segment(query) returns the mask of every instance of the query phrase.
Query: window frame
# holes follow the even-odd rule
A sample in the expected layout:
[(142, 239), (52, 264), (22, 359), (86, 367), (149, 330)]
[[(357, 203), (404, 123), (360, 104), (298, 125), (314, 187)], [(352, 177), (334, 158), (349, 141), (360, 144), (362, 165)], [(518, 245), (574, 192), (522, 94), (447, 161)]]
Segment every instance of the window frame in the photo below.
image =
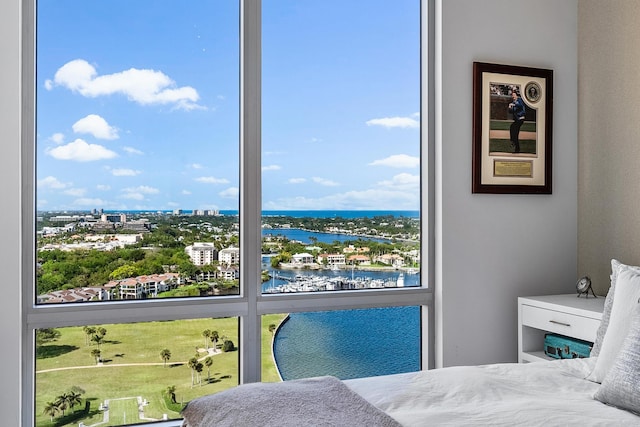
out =
[[(243, 261), (240, 265), (240, 296), (116, 302), (72, 303), (61, 305), (35, 305), (35, 281), (36, 160), (35, 155), (36, 133), (35, 111), (36, 99), (36, 0), (23, 0), (22, 5), (22, 116), (21, 130), (22, 182), (22, 230), (21, 267), (22, 285), (22, 397), (21, 419), (24, 426), (34, 425), (35, 371), (35, 354), (34, 331), (39, 328), (73, 326), (92, 324), (137, 322), (205, 317), (238, 317), (240, 321), (239, 382), (244, 383), (261, 381), (260, 323), (262, 314), (403, 306), (421, 306), (421, 370), (434, 368), (435, 342), (434, 312), (435, 254), (435, 204), (436, 198), (434, 180), (435, 150), (435, 75), (435, 1), (420, 0), (420, 109), (421, 195), (420, 199), (422, 287), (411, 288), (298, 294), (262, 294), (254, 284), (260, 282), (260, 257), (261, 237), (261, 45), (262, 9), (261, 0), (240, 0), (240, 146), (240, 256)], [(174, 421), (161, 425), (179, 425)]]

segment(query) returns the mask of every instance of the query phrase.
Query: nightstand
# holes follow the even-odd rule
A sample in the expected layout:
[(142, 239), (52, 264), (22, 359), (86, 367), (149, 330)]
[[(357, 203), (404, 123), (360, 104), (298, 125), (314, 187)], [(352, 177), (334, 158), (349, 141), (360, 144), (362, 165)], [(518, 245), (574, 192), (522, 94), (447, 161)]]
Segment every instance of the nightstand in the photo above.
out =
[(578, 297), (576, 294), (518, 297), (518, 359), (519, 363), (547, 360), (555, 360), (544, 354), (544, 335), (548, 332), (556, 333), (570, 337), (593, 342), (602, 317), (605, 297), (592, 298)]

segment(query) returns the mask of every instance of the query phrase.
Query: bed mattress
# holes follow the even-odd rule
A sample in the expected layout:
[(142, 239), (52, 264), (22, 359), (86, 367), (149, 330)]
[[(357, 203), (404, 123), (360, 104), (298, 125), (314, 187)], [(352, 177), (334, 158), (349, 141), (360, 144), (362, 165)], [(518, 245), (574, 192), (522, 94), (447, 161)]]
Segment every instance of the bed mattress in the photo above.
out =
[(452, 367), (419, 372), (348, 380), (344, 381), (349, 387), (375, 406), (389, 414), (404, 426), (512, 426), (516, 425), (529, 426), (640, 426), (640, 417), (630, 412), (606, 405), (592, 398), (599, 384), (584, 379), (592, 370), (595, 358), (583, 359), (571, 359), (523, 364), (510, 363), (479, 366)]

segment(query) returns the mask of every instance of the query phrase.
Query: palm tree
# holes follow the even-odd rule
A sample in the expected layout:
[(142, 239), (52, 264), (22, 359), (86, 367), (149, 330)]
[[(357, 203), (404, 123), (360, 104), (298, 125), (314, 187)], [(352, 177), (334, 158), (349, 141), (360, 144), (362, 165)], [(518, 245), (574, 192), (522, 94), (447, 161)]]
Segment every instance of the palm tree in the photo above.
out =
[(175, 394), (176, 390), (176, 386), (174, 385), (167, 387), (166, 392), (171, 398), (171, 402), (173, 403), (177, 403)]
[(197, 373), (198, 378), (198, 382), (202, 385), (201, 376), (204, 366), (201, 362), (199, 362), (195, 365), (195, 369)]
[(212, 366), (213, 362), (213, 358), (211, 357), (207, 357), (204, 361), (208, 371), (208, 375), (207, 379), (209, 383), (210, 380), (210, 367)]
[(164, 367), (166, 367), (167, 360), (168, 361), (171, 357), (171, 353), (169, 349), (164, 349), (160, 352), (160, 356), (161, 358), (164, 362)]
[(198, 361), (196, 357), (190, 359), (189, 358), (188, 365), (191, 369), (191, 375), (192, 379), (191, 386), (192, 388), (194, 384), (194, 375), (196, 367), (199, 362)]
[(85, 334), (85, 341), (86, 345), (89, 345), (90, 343), (90, 337), (96, 333), (96, 328), (91, 326), (85, 326), (84, 325), (83, 330)]
[(216, 351), (217, 347), (217, 343), (219, 338), (220, 338), (219, 334), (217, 330), (213, 330), (215, 331), (211, 331), (210, 335), (210, 339), (212, 340), (214, 348), (214, 351)]
[(50, 421), (53, 422), (53, 418), (60, 412), (60, 408), (53, 402), (47, 402), (43, 411), (44, 414), (50, 416)]
[(97, 364), (100, 362), (101, 350), (97, 349), (93, 349), (91, 352), (91, 356), (95, 358)]
[(103, 327), (98, 327), (96, 332), (100, 337), (104, 338), (107, 332), (107, 330)]
[(62, 413), (62, 417), (63, 416), (65, 415), (65, 411), (69, 406), (69, 398), (67, 394), (68, 393), (63, 393), (62, 395), (58, 396), (56, 402), (55, 400), (55, 404)]
[(73, 411), (74, 406), (76, 405), (80, 405), (82, 402), (81, 394), (73, 391), (70, 391), (67, 395), (68, 404)]
[(276, 329), (276, 325), (274, 324), (270, 324), (268, 328), (272, 335), (273, 338), (274, 332)]
[(205, 339), (205, 349), (207, 349), (208, 351), (209, 339), (211, 336), (211, 330), (207, 329), (205, 329), (202, 333), (202, 335)]
[(100, 346), (103, 341), (103, 335), (95, 334), (94, 334), (91, 339), (91, 341), (95, 342), (98, 346), (98, 349), (100, 349)]

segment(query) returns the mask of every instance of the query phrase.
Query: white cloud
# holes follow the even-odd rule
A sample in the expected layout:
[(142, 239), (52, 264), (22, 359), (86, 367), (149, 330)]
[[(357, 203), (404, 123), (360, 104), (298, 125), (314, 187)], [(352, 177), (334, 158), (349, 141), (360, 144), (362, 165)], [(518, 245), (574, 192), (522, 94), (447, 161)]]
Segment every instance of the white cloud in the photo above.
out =
[(46, 188), (53, 189), (62, 189), (67, 188), (67, 187), (72, 184), (67, 184), (63, 183), (56, 178), (52, 176), (49, 176), (37, 181), (37, 187), (42, 189)]
[(417, 168), (420, 164), (420, 158), (403, 154), (399, 154), (397, 155), (393, 155), (386, 158), (373, 161), (368, 165), (375, 166), (385, 166), (397, 168)]
[(86, 193), (86, 189), (76, 188), (73, 188), (66, 190), (63, 192), (64, 194), (76, 197), (80, 197), (85, 195)]
[(94, 114), (90, 114), (73, 124), (72, 128), (75, 133), (81, 133), (90, 134), (99, 139), (112, 140), (119, 138), (117, 129), (109, 125), (107, 121), (101, 116)]
[(417, 210), (419, 207), (419, 192), (415, 191), (409, 192), (399, 191), (387, 189), (374, 188), (362, 191), (350, 191), (317, 198), (299, 196), (301, 197), (280, 198), (273, 201), (264, 202), (263, 209), (268, 210), (289, 210), (293, 209), (312, 210), (320, 209), (351, 210)]
[(369, 126), (381, 126), (387, 128), (419, 128), (420, 124), (418, 120), (416, 120), (416, 114), (414, 114), (410, 117), (389, 117), (372, 119), (367, 121), (366, 124)]
[(159, 190), (155, 188), (147, 186), (140, 186), (134, 187), (124, 188), (122, 191), (123, 193), (121, 197), (126, 199), (137, 200), (144, 200), (146, 195), (158, 194)]
[(312, 180), (314, 182), (321, 185), (326, 186), (339, 186), (340, 184), (334, 181), (328, 179), (317, 177), (313, 177)]
[(191, 191), (187, 190), (183, 190), (182, 189), (181, 194), (186, 195), (191, 195), (192, 193)]
[(128, 169), (122, 168), (118, 168), (116, 169), (112, 169), (111, 172), (113, 176), (136, 176), (142, 173), (141, 171), (137, 170)]
[(262, 171), (272, 171), (281, 170), (281, 166), (277, 165), (267, 165), (262, 167)]
[(398, 191), (412, 191), (419, 192), (420, 186), (420, 175), (413, 175), (406, 173), (402, 173), (397, 175), (396, 175), (390, 180), (386, 180), (378, 182), (377, 185), (381, 187), (386, 189)]
[(190, 168), (195, 169), (202, 169), (203, 167), (204, 166), (198, 163), (194, 163), (187, 166)]
[(229, 198), (237, 198), (239, 194), (239, 188), (235, 187), (231, 187), (218, 193), (220, 197)]
[(100, 145), (94, 144), (89, 144), (81, 139), (77, 139), (70, 143), (48, 150), (46, 153), (58, 160), (70, 160), (84, 162), (109, 159), (117, 157), (116, 153)]
[(418, 210), (420, 205), (420, 176), (406, 173), (394, 175), (391, 179), (377, 182), (370, 188), (362, 190), (347, 191), (319, 197), (308, 196), (284, 197), (264, 202), (263, 209), (270, 210), (277, 210), (306, 209), (310, 210), (323, 209), (348, 210)]
[(159, 189), (148, 186), (139, 186), (137, 187), (131, 187), (125, 188), (121, 191), (128, 193), (132, 193), (151, 194), (159, 194)]
[(132, 147), (125, 146), (123, 149), (124, 151), (130, 154), (141, 155), (145, 154), (142, 151)]
[(53, 82), (47, 81), (44, 86), (50, 90), (56, 85), (65, 87), (86, 97), (94, 98), (100, 96), (106, 96), (114, 94), (122, 94), (132, 101), (142, 105), (152, 105), (156, 104), (163, 105), (171, 104), (180, 109), (191, 110), (197, 108), (204, 108), (197, 104), (199, 96), (196, 90), (189, 86), (178, 87), (172, 79), (160, 71), (145, 69), (132, 68), (116, 73), (99, 76), (95, 67), (82, 59), (77, 59), (64, 64), (55, 74)]
[(209, 184), (228, 184), (229, 182), (227, 179), (223, 178), (217, 178), (213, 177), (209, 176), (211, 177), (200, 177), (195, 179), (195, 181), (202, 183)]
[(305, 178), (292, 178), (288, 180), (288, 183), (293, 184), (299, 184), (303, 183), (307, 181)]
[(49, 139), (55, 143), (58, 144), (62, 144), (64, 141), (64, 135), (61, 133), (54, 133)]
[(96, 186), (96, 190), (97, 189), (101, 191), (107, 191), (111, 189), (112, 188), (108, 185), (107, 185), (100, 184)]
[(144, 194), (140, 193), (130, 192), (132, 193), (125, 193), (121, 196), (126, 199), (137, 200), (144, 200), (145, 196)]

